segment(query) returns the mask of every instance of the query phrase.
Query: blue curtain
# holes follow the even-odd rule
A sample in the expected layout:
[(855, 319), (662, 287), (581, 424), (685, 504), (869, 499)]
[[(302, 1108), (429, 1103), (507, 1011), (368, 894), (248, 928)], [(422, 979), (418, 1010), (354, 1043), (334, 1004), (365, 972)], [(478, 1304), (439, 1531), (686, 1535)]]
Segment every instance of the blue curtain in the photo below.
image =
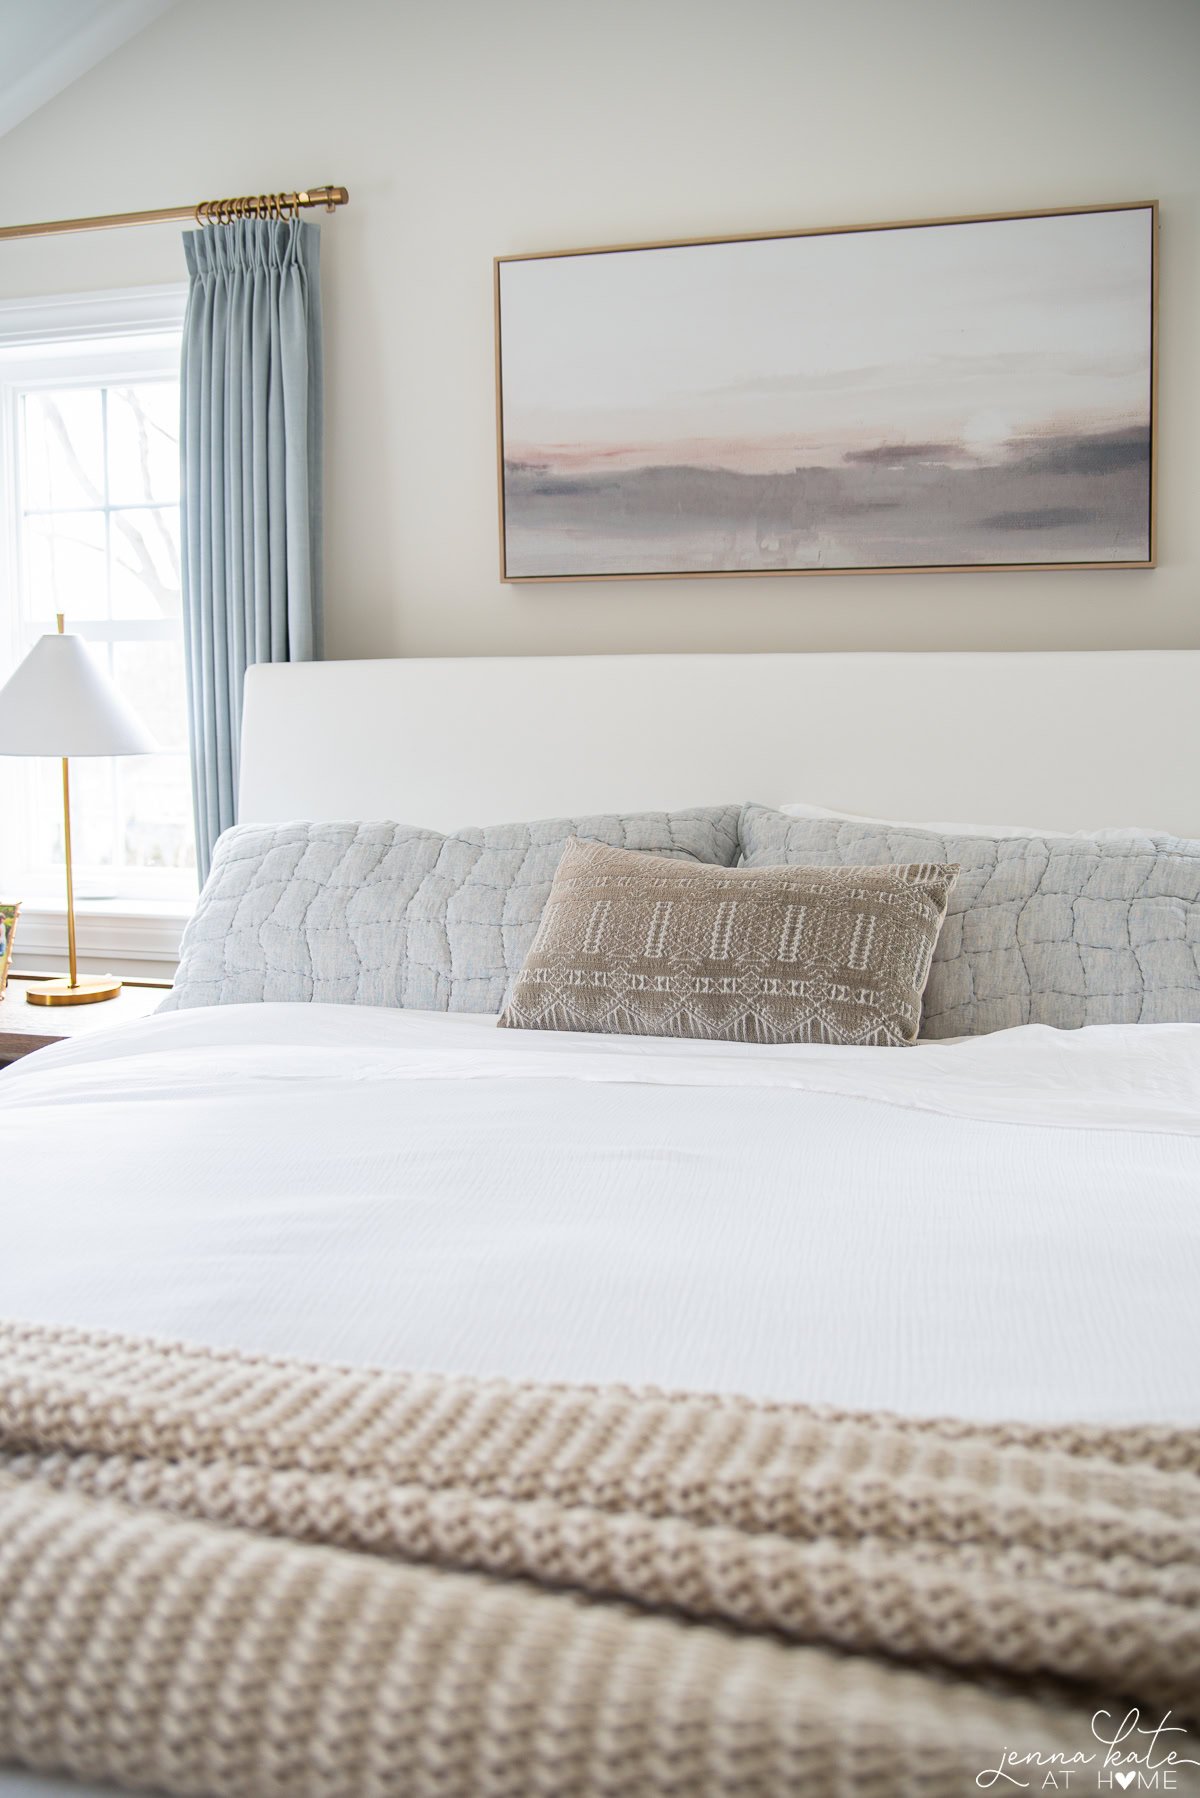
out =
[(302, 221), (242, 220), (184, 234), (190, 285), (184, 328), (181, 382), (181, 463), (182, 587), (197, 853), (201, 878), (206, 877), (216, 837), (235, 821), (243, 676), (254, 662), (306, 661), (321, 655), (321, 552), (322, 370), (318, 226)]

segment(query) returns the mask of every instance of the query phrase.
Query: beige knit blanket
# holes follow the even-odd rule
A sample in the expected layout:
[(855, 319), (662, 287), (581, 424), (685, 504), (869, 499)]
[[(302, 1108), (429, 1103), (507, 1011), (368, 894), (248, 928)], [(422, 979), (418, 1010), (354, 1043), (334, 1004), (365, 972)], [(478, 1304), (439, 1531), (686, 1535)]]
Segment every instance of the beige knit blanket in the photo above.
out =
[(962, 1798), (977, 1791), (1200, 1792), (1200, 1740), (1181, 1726), (1200, 1715), (1200, 1432), (1157, 1428), (981, 1427), (690, 1395), (528, 1385), (322, 1367), (80, 1332), (0, 1325), (0, 1759), (167, 1792), (251, 1798), (709, 1798), (904, 1798)]

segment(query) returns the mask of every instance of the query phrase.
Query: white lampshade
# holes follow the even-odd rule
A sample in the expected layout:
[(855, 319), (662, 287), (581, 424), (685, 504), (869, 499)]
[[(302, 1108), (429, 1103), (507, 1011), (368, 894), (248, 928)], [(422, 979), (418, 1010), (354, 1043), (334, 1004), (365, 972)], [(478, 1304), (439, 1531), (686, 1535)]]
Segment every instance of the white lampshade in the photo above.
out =
[(158, 746), (105, 674), (98, 668), (80, 637), (67, 634), (49, 634), (42, 636), (0, 691), (0, 755), (67, 757), (153, 754)]

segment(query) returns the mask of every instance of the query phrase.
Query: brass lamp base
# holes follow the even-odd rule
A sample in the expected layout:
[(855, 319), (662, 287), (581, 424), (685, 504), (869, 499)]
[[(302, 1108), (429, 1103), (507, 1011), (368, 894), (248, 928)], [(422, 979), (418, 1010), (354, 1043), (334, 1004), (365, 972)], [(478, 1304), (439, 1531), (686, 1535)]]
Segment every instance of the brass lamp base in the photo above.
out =
[(47, 1006), (58, 1006), (93, 1003), (115, 998), (121, 990), (122, 981), (109, 977), (78, 980), (73, 983), (67, 978), (55, 979), (27, 989), (26, 998), (28, 1003)]

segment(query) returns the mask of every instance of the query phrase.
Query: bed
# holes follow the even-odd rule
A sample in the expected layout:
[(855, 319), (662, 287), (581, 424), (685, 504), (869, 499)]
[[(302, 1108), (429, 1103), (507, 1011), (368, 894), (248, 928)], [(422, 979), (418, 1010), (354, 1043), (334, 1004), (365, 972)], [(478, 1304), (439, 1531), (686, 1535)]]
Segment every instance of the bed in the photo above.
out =
[[(892, 1052), (495, 1030), (494, 1015), (346, 1005), (254, 1003), (185, 1009), (43, 1052), (0, 1077), (6, 1194), (0, 1310), (32, 1331), (9, 1344), (30, 1409), (8, 1439), (37, 1449), (39, 1478), (123, 1502), (188, 1455), (152, 1442), (153, 1431), (187, 1430), (187, 1394), (270, 1381), (329, 1380), (327, 1405), (366, 1406), (359, 1370), (464, 1381), (473, 1395), (532, 1391), (553, 1411), (563, 1390), (679, 1394), (723, 1441), (748, 1399), (756, 1427), (857, 1431), (845, 1456), (903, 1486), (916, 1440), (960, 1496), (1001, 1451), (1025, 1456), (1010, 1481), (1055, 1487), (1059, 1518), (1095, 1475), (1101, 1541), (1132, 1460), (1144, 1482), (1130, 1501), (1190, 1526), (1200, 1406), (1200, 1025), (1188, 1022), (1006, 1030)], [(250, 672), (241, 785), (244, 820), (398, 817), (434, 829), (592, 811), (802, 798), (883, 818), (1023, 816), (1052, 832), (1132, 824), (1200, 838), (1200, 796), (1188, 771), (1200, 654), (647, 657), (330, 664)], [(938, 1661), (944, 1636), (816, 1627), (666, 1593), (667, 1607), (825, 1646), (818, 1690), (830, 1717), (811, 1791), (963, 1791), (963, 1748), (944, 1719), (978, 1701), (974, 1732), (1020, 1726), (1030, 1747), (1076, 1738), (1079, 1694), (948, 1695), (943, 1670), (916, 1694), (855, 1684), (867, 1655)], [(754, 1729), (732, 1711), (729, 1742), (697, 1750), (677, 1717), (671, 1738), (703, 1773), (672, 1787), (659, 1738), (593, 1787), (576, 1763), (537, 1763), (546, 1790), (721, 1790), (714, 1764), (752, 1791), (784, 1790), (814, 1748), (759, 1720), (777, 1758), (755, 1762)], [(1156, 1640), (1165, 1665), (1152, 1689), (1192, 1715), (1169, 1670), (1195, 1667), (1200, 1571), (1192, 1538), (1112, 1601), (1122, 1629)], [(1047, 1671), (1118, 1692), (1122, 1664), (1001, 1660), (998, 1680)], [(271, 1769), (271, 1791), (395, 1791), (379, 1769), (308, 1786), (295, 1766)], [(647, 1604), (632, 1575), (587, 1578), (568, 1556), (546, 1583)], [(518, 1776), (484, 1762), (412, 1790), (522, 1791)], [(446, 1559), (478, 1581), (545, 1571), (477, 1548)], [(254, 1523), (195, 1495), (161, 1501), (211, 1530)], [(104, 1440), (70, 1435), (88, 1390), (111, 1384)], [(619, 1439), (654, 1433), (637, 1397), (620, 1399)], [(0, 1793), (57, 1791), (40, 1777), (0, 1772)], [(1047, 1547), (1043, 1516), (1035, 1544), (1015, 1536), (1020, 1578)], [(1065, 1601), (1041, 1566), (1050, 1604), (1025, 1618), (1036, 1633)], [(159, 1397), (128, 1442), (120, 1434), (147, 1389)], [(202, 1789), (185, 1754), (173, 1790)], [(165, 1361), (140, 1341), (188, 1345)], [(281, 1386), (271, 1384), (266, 1410), (287, 1414)], [(1078, 1627), (1103, 1634), (1104, 1604)]]

